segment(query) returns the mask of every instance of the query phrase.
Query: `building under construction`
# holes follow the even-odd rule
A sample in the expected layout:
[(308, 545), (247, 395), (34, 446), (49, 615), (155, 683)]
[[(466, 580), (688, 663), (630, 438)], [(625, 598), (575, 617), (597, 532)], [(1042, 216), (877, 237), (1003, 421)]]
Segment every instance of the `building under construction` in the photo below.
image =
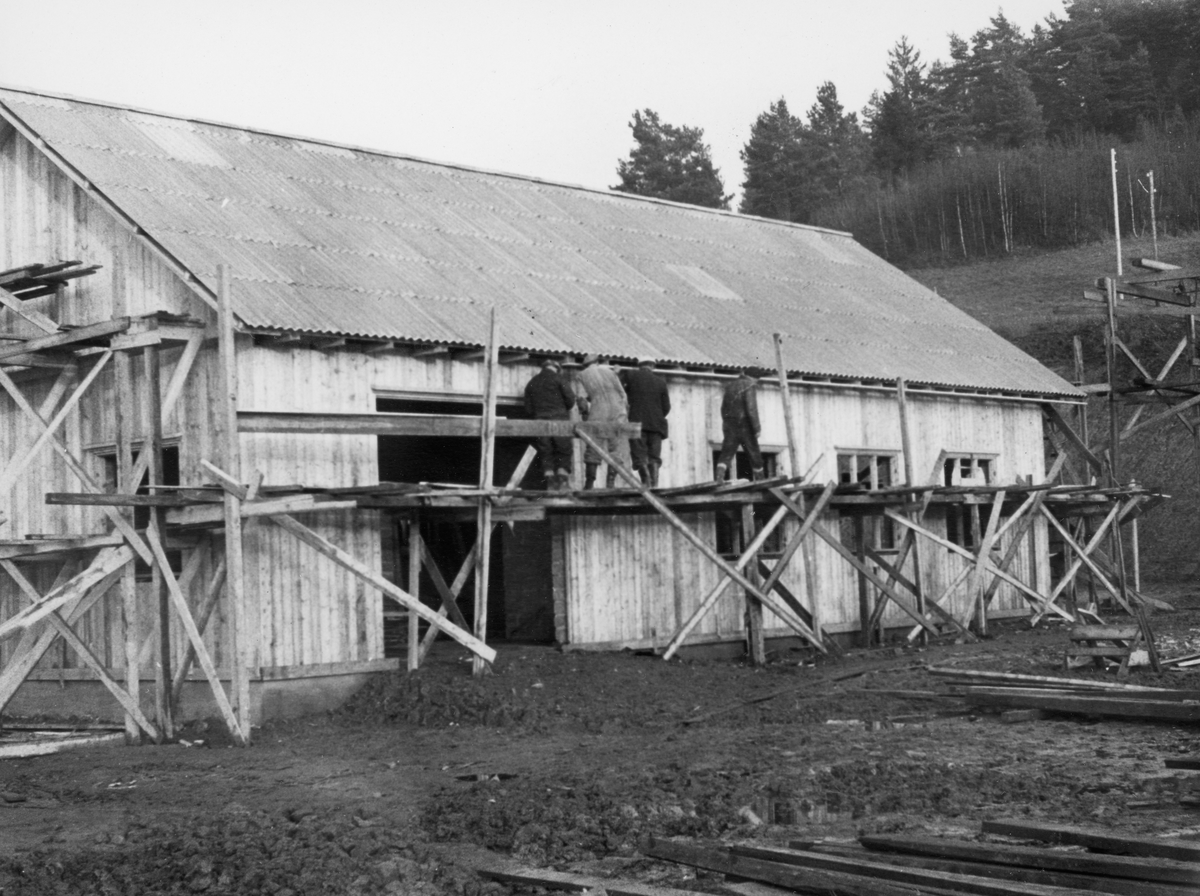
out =
[[(772, 637), (826, 653), (847, 633), (975, 636), (998, 614), (1075, 619), (1072, 583), (1081, 569), (1126, 604), (1117, 555), (1098, 548), (1147, 502), (1141, 489), (1063, 483), (1044, 421), (1069, 431), (1062, 407), (1082, 403), (1083, 392), (841, 233), (414, 159), (409, 157), (44, 94), (0, 89), (0, 387), (0, 513), (0, 711), (124, 716), (131, 737), (163, 737), (181, 717), (220, 714), (243, 741), (259, 719), (332, 705), (381, 669), (415, 668), (438, 636), (462, 643), (482, 671), (507, 640), (555, 643), (566, 649), (656, 649), (669, 656), (688, 644), (744, 641), (757, 662)], [(524, 420), (521, 391), (547, 356), (571, 366), (592, 351), (625, 366), (652, 357), (671, 390), (670, 434), (658, 489), (621, 470), (618, 489), (548, 493), (528, 447), (534, 435), (574, 435), (577, 453), (611, 424)], [(722, 385), (741, 367), (758, 374), (766, 480), (712, 484)], [(1052, 531), (1066, 555), (1051, 565)]]

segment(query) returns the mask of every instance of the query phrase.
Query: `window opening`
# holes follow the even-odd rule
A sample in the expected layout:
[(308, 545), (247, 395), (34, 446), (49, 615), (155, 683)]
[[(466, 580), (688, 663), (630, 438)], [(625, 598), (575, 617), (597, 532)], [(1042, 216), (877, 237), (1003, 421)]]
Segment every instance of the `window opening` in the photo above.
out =
[[(716, 516), (717, 552), (725, 556), (735, 558), (741, 555), (742, 545), (748, 545), (753, 536), (743, 539), (741, 509), (717, 511)], [(769, 535), (759, 554), (780, 556), (784, 547), (783, 535), (785, 527), (781, 525), (776, 527)], [(744, 451), (739, 451), (734, 459), (732, 474), (735, 478), (751, 479), (750, 461)], [(762, 450), (765, 479), (777, 476), (779, 451)], [(773, 515), (775, 507), (763, 504), (755, 504), (753, 511), (757, 531), (762, 529)], [(714, 469), (720, 454), (719, 449), (712, 452), (712, 464)]]
[[(947, 454), (943, 461), (943, 484), (948, 487), (963, 486), (988, 486), (993, 484), (996, 455), (964, 454)], [(946, 520), (947, 540), (959, 546), (971, 549), (976, 548), (976, 532), (978, 516), (978, 505), (947, 505)]]
[[(180, 472), (179, 445), (164, 445), (161, 450), (159, 467), (161, 486), (177, 486), (181, 485)], [(103, 465), (103, 487), (106, 492), (113, 494), (118, 493), (117, 470), (117, 459), (115, 450), (107, 450), (98, 455)], [(149, 526), (151, 508), (143, 506), (133, 507), (133, 525), (136, 530), (144, 530)], [(178, 550), (167, 550), (166, 555), (172, 572), (178, 575), (182, 570), (182, 552)], [(135, 573), (138, 581), (149, 581), (151, 577), (150, 566), (138, 557), (135, 562)], [(150, 493), (148, 472), (143, 475), (135, 494), (146, 495)], [(141, 444), (133, 445), (135, 459)], [(109, 525), (110, 532), (113, 527), (110, 520)]]
[[(844, 485), (858, 484), (865, 489), (872, 490), (886, 489), (896, 484), (897, 452), (863, 450), (859, 451), (839, 451), (837, 455), (838, 482)], [(840, 541), (857, 554), (867, 547), (879, 552), (894, 552), (897, 542), (894, 522), (878, 513), (850, 513), (842, 512), (840, 516)], [(858, 537), (860, 524), (862, 537)]]

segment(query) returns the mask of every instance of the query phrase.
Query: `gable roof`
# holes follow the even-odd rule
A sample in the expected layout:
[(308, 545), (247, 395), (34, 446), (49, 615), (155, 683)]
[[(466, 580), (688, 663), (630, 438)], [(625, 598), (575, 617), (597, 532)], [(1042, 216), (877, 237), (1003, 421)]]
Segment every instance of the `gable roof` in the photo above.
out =
[(218, 263), (230, 266), (236, 315), (249, 327), (470, 346), (485, 343), (489, 308), (496, 305), (502, 347), (535, 352), (595, 352), (688, 365), (776, 367), (772, 333), (783, 333), (787, 368), (801, 375), (893, 381), (1020, 394), (1079, 396), (1070, 384), (843, 233), (508, 175), (65, 97), (0, 88), (0, 114), (168, 256), (209, 296), (215, 293)]

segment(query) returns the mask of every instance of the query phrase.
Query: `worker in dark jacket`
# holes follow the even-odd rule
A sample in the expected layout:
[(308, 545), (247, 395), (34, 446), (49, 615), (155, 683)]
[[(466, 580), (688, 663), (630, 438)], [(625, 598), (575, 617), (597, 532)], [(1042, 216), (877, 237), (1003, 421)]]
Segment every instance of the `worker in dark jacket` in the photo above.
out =
[(636, 370), (622, 370), (621, 377), (629, 402), (628, 418), (630, 422), (640, 423), (642, 427), (641, 437), (629, 440), (633, 463), (643, 482), (652, 487), (658, 486), (659, 470), (662, 464), (662, 443), (668, 436), (667, 416), (671, 407), (665, 379), (654, 371), (655, 363), (652, 359), (641, 359)]
[[(561, 365), (551, 359), (543, 360), (541, 371), (530, 380), (525, 389), (524, 396), (525, 410), (531, 418), (543, 420), (569, 420), (571, 411), (577, 402), (574, 392), (561, 373)], [(535, 441), (548, 486), (553, 491), (569, 491), (573, 459), (573, 440), (568, 437), (539, 436)]]
[(750, 458), (753, 480), (763, 479), (764, 464), (758, 441), (760, 423), (757, 406), (757, 380), (741, 369), (738, 376), (727, 384), (723, 391), (721, 407), (723, 442), (716, 469), (716, 481), (723, 482), (739, 447), (744, 448)]

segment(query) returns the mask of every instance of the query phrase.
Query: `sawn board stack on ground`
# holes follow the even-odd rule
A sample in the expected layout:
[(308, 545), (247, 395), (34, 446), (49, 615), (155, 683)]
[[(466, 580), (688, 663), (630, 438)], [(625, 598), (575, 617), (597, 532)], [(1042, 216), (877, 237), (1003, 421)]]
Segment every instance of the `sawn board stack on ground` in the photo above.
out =
[(1114, 717), (1175, 722), (1200, 722), (1200, 690), (1160, 688), (1106, 681), (930, 667), (930, 674), (950, 680), (950, 693), (962, 697), (973, 706), (1007, 709), (1032, 709), (1100, 717)]
[(856, 844), (793, 840), (791, 848), (654, 840), (645, 851), (649, 856), (724, 874), (732, 892), (739, 892), (738, 879), (771, 885), (769, 890), (752, 884), (743, 891), (761, 894), (777, 888), (795, 892), (861, 896), (908, 896), (915, 894), (979, 894), (983, 896), (1025, 896), (1095, 892), (1143, 896), (1181, 896), (1197, 892), (1200, 882), (1200, 844), (1170, 839), (1119, 836), (1065, 825), (1039, 825), (1013, 821), (983, 821), (982, 834), (1036, 841), (1038, 845), (904, 836), (864, 836)]

